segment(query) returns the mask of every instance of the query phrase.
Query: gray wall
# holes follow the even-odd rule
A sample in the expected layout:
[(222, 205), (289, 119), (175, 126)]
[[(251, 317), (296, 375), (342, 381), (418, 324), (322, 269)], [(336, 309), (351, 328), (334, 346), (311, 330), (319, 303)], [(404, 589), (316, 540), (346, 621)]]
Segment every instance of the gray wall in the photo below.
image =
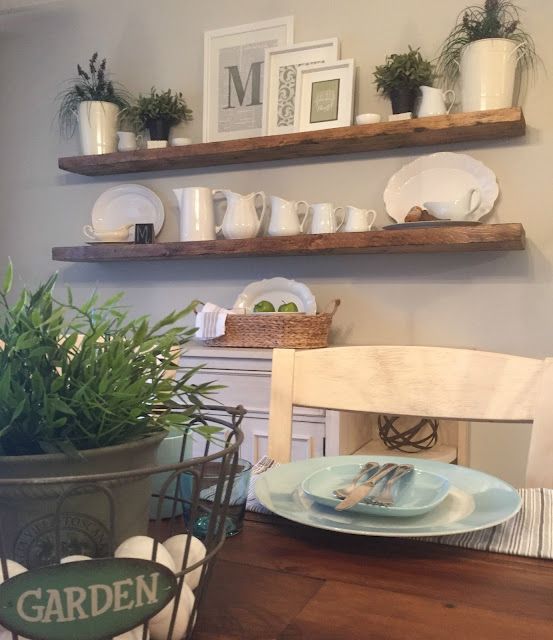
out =
[[(367, 206), (378, 210), (377, 226), (389, 223), (381, 197), (387, 181), (397, 169), (420, 154), (445, 149), (407, 150), (358, 155), (336, 159), (294, 161), (123, 177), (87, 178), (61, 172), (57, 167), (57, 156), (78, 154), (78, 140), (61, 141), (55, 123), (55, 98), (68, 76), (96, 50), (107, 57), (112, 70), (133, 92), (147, 91), (151, 85), (182, 89), (196, 115), (186, 134), (201, 141), (203, 30), (294, 14), (296, 42), (338, 35), (344, 57), (354, 57), (358, 70), (356, 112), (376, 111), (388, 114), (388, 104), (376, 96), (370, 74), (388, 53), (420, 45), (424, 54), (433, 56), (466, 0), (343, 0), (339, 3), (328, 0), (254, 0), (193, 2), (184, 0), (78, 0), (60, 2), (18, 15), (0, 16), (0, 262), (13, 258), (20, 280), (33, 284), (54, 269), (83, 296), (96, 286), (106, 294), (124, 289), (133, 308), (156, 316), (196, 298), (230, 306), (237, 293), (251, 280), (280, 275), (307, 282), (322, 305), (338, 296), (342, 301), (333, 338), (336, 343), (428, 344), (473, 347), (539, 357), (551, 353), (553, 227), (551, 223), (553, 193), (551, 172), (553, 89), (545, 71), (541, 70), (523, 103), (528, 125), (527, 137), (513, 141), (451, 145), (446, 149), (469, 153), (495, 170), (500, 186), (500, 199), (486, 222), (523, 222), (529, 238), (526, 252), (454, 255), (354, 256), (221, 260), (176, 263), (86, 264), (52, 263), (50, 247), (82, 243), (81, 227), (88, 222), (93, 201), (108, 187), (123, 182), (139, 182), (157, 191), (166, 206), (166, 222), (160, 240), (177, 240), (177, 210), (171, 189), (178, 186), (224, 187), (244, 193), (259, 189), (291, 198)], [(528, 427), (473, 426), (473, 465), (499, 474), (517, 483), (521, 477), (520, 453), (527, 444)], [(546, 0), (523, 0), (525, 25), (535, 39), (546, 69), (552, 69), (553, 3)]]

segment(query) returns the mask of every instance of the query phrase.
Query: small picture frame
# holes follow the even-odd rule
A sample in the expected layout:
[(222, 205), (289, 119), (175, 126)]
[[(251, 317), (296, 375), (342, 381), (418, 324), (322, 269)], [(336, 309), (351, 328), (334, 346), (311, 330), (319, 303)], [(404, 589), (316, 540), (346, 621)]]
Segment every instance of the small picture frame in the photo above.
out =
[(354, 88), (354, 59), (348, 59), (331, 63), (298, 68), (297, 91), (297, 105), (295, 119), (295, 131), (309, 131), (348, 126), (352, 125)]
[(265, 53), (264, 78), (263, 130), (266, 135), (272, 135), (290, 133), (295, 130), (295, 116), (296, 106), (298, 69), (310, 65), (331, 63), (339, 60), (339, 42), (337, 37), (321, 40), (301, 43), (288, 46), (267, 49)]
[(204, 32), (204, 90), (203, 113), (203, 142), (220, 141), (259, 136), (263, 135), (263, 96), (265, 51), (270, 48), (290, 45), (293, 41), (293, 15), (270, 20)]

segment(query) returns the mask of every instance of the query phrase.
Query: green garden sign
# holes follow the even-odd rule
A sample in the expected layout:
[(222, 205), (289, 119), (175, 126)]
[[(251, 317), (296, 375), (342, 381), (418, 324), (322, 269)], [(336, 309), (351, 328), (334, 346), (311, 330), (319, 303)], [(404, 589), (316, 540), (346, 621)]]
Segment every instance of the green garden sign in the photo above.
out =
[(121, 558), (83, 561), (34, 569), (10, 579), (0, 585), (0, 624), (22, 636), (34, 640), (99, 640), (113, 637), (140, 625), (157, 613), (174, 597), (177, 584), (174, 573), (163, 565), (146, 560)]

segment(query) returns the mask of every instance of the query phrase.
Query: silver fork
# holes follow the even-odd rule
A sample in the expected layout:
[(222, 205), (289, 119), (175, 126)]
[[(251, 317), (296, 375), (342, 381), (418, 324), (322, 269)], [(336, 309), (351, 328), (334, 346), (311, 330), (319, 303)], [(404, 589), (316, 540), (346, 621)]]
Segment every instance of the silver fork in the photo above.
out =
[(334, 496), (341, 499), (347, 497), (355, 487), (360, 479), (366, 474), (372, 471), (376, 471), (380, 467), (379, 463), (373, 461), (369, 461), (362, 466), (359, 472), (352, 480), (349, 485), (339, 488), (333, 491)]
[(404, 464), (399, 466), (389, 477), (380, 491), (366, 498), (364, 501), (371, 505), (387, 507), (393, 506), (394, 502), (394, 496), (393, 491), (397, 482), (402, 478), (414, 471), (414, 466), (409, 464)]

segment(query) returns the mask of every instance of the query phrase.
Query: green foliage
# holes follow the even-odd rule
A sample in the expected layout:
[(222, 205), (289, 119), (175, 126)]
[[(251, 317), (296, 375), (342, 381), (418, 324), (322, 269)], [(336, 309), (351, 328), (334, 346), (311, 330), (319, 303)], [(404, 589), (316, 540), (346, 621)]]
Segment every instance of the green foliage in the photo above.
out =
[(143, 128), (147, 126), (149, 122), (157, 120), (165, 120), (169, 125), (173, 126), (182, 122), (187, 122), (193, 119), (192, 110), (188, 108), (187, 104), (181, 92), (172, 93), (171, 89), (161, 92), (156, 91), (155, 87), (152, 87), (149, 95), (139, 95), (137, 103), (124, 113), (124, 117), (128, 117), (131, 122), (139, 122)]
[(435, 79), (434, 67), (430, 61), (424, 59), (420, 53), (419, 49), (413, 49), (409, 45), (409, 52), (401, 54), (394, 54), (387, 56), (385, 64), (377, 66), (374, 75), (374, 81), (377, 87), (378, 92), (386, 97), (390, 97), (391, 92), (396, 89), (409, 89), (414, 90), (423, 85), (432, 85)]
[(78, 63), (77, 68), (78, 76), (69, 81), (70, 86), (58, 95), (59, 104), (58, 116), (61, 134), (69, 138), (74, 134), (77, 124), (77, 114), (80, 103), (84, 101), (101, 101), (113, 103), (123, 110), (129, 107), (130, 94), (120, 85), (111, 80), (106, 69), (107, 62), (105, 58), (98, 63), (98, 54), (96, 51), (91, 57), (88, 64), (88, 71), (84, 69)]
[(180, 326), (182, 319), (194, 308), (195, 302), (180, 312), (173, 312), (153, 324), (145, 317), (130, 319), (120, 304), (122, 293), (102, 302), (95, 293), (83, 305), (75, 305), (70, 288), (65, 302), (56, 301), (53, 292), (57, 275), (50, 277), (33, 292), (25, 287), (13, 303), (8, 302), (13, 276), (11, 264), (5, 274), (0, 295), (0, 454), (18, 455), (57, 451), (71, 452), (131, 442), (174, 427), (185, 428), (206, 397), (219, 388), (210, 383), (192, 384), (190, 379), (197, 369), (181, 371), (175, 359), (175, 347), (185, 345), (196, 331)]
[(441, 74), (452, 82), (457, 78), (459, 71), (459, 63), (462, 50), (466, 45), (481, 39), (498, 38), (505, 38), (522, 45), (518, 60), (523, 68), (534, 68), (538, 58), (532, 37), (521, 27), (520, 16), (520, 8), (510, 0), (486, 0), (483, 6), (469, 6), (459, 14), (456, 24), (442, 46), (438, 61), (438, 67)]

